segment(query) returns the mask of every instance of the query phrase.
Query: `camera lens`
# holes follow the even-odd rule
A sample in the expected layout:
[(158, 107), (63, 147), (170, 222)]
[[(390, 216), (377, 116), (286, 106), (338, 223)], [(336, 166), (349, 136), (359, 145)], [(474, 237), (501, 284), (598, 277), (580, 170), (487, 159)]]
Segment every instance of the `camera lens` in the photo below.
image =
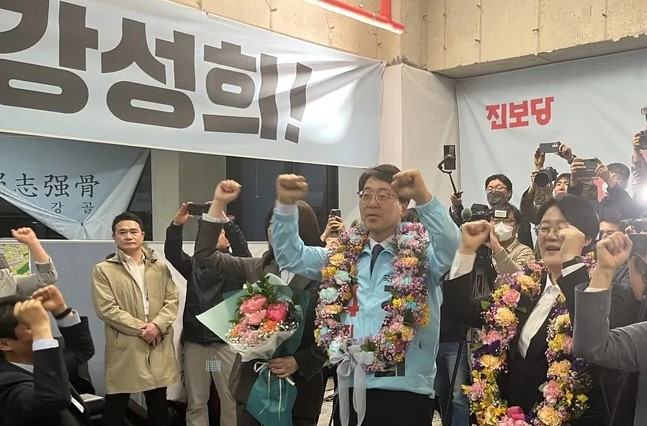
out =
[(544, 187), (548, 185), (550, 181), (550, 179), (547, 173), (545, 172), (540, 172), (536, 174), (535, 179), (535, 184), (539, 187)]

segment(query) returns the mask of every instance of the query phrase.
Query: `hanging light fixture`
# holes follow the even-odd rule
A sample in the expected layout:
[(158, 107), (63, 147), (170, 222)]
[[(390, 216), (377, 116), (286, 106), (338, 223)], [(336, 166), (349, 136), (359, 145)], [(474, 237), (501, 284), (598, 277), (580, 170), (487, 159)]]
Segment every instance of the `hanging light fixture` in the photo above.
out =
[(391, 0), (381, 0), (381, 6), (379, 14), (367, 10), (361, 7), (352, 5), (341, 0), (304, 0), (304, 1), (331, 11), (371, 25), (380, 28), (399, 34), (403, 33), (405, 28), (403, 24), (395, 21), (392, 18)]

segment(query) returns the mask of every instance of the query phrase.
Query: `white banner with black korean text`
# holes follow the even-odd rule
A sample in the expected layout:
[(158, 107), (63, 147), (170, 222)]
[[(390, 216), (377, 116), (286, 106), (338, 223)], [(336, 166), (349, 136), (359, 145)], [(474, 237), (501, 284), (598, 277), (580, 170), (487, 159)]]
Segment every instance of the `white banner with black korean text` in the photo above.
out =
[(357, 167), (372, 166), (378, 161), (383, 63), (362, 58), (207, 14), (187, 7), (159, 0), (5, 0), (0, 3), (0, 130), (60, 138), (203, 153)]

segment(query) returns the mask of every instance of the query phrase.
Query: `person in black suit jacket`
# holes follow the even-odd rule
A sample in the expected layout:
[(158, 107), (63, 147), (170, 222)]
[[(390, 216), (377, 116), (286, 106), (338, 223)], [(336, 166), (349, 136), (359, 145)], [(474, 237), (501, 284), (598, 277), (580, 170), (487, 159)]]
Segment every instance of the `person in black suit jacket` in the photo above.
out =
[[(87, 408), (79, 395), (70, 384), (68, 370), (88, 361), (94, 354), (94, 347), (86, 318), (81, 319), (77, 312), (68, 308), (59, 290), (52, 285), (35, 291), (31, 299), (17, 296), (0, 298), (0, 426), (65, 426), (92, 425)], [(53, 337), (48, 311), (52, 313), (57, 321), (66, 346), (66, 354)]]
[[(574, 293), (576, 285), (589, 281), (587, 269), (584, 265), (580, 256), (595, 238), (598, 232), (598, 218), (589, 203), (575, 196), (566, 195), (550, 200), (542, 206), (539, 212), (540, 225), (537, 229), (540, 252), (549, 273), (542, 278), (542, 293), (540, 298), (534, 302), (523, 296), (518, 306), (526, 312), (517, 312), (519, 323), (517, 327), (518, 332), (508, 352), (508, 372), (500, 373), (497, 379), (502, 398), (507, 400), (509, 407), (520, 406), (527, 415), (543, 397), (539, 387), (545, 382), (548, 365), (546, 358), (548, 317), (556, 296), (555, 283), (564, 295), (571, 320), (575, 312)], [(451, 269), (449, 279), (443, 286), (444, 300), (443, 307), (452, 318), (472, 327), (481, 327), (483, 323), (481, 300), (471, 298), (471, 274), (476, 251), (485, 241), (489, 234), (491, 225), (484, 221), (465, 223), (462, 228), (462, 241)], [(593, 426), (605, 424), (606, 412), (596, 374), (592, 373), (594, 385), (589, 394), (589, 408), (584, 415), (569, 424)], [(614, 298), (613, 310), (625, 309), (624, 297)]]

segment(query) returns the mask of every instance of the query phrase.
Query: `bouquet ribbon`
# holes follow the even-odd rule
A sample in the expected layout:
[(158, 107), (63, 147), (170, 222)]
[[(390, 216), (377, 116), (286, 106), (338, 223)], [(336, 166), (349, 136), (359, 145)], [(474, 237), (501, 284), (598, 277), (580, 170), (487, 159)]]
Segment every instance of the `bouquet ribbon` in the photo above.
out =
[(331, 363), (337, 364), (338, 392), (340, 415), (341, 424), (345, 426), (349, 425), (350, 411), (349, 391), (350, 385), (350, 376), (353, 375), (353, 406), (357, 415), (357, 425), (361, 426), (365, 416), (366, 410), (366, 373), (364, 369), (364, 365), (372, 365), (374, 358), (373, 352), (363, 351), (359, 345), (353, 345), (342, 351), (341, 355), (331, 358)]
[(292, 411), (296, 398), (297, 392), (294, 381), (290, 378), (282, 379), (271, 374), (268, 363), (259, 361), (254, 364), (254, 371), (260, 375), (254, 384), (247, 403), (247, 411), (251, 414), (262, 424), (277, 426), (292, 426)]

